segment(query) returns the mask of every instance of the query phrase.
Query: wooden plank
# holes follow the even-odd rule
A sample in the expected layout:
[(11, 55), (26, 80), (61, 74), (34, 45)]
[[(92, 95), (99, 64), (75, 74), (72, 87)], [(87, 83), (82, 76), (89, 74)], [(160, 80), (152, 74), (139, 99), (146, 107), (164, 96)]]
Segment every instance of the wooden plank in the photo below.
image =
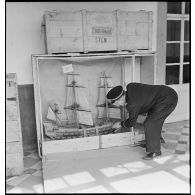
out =
[(18, 120), (19, 116), (18, 115), (18, 110), (17, 103), (16, 101), (6, 100), (6, 121), (14, 120)]
[(19, 132), (20, 131), (18, 121), (6, 121), (6, 142), (19, 141), (20, 141), (20, 137), (21, 139)]
[(37, 137), (38, 153), (41, 158), (42, 154), (42, 151), (41, 146), (42, 142), (41, 135), (41, 128), (40, 115), (43, 113), (40, 113), (39, 106), (40, 108), (39, 103), (40, 102), (39, 95), (39, 89), (38, 91), (39, 85), (37, 75), (38, 74), (37, 70), (38, 66), (37, 63), (38, 65), (38, 60), (37, 58), (32, 56), (32, 62), (33, 76), (34, 92), (35, 108), (36, 124)]
[(43, 146), (42, 144), (43, 150), (43, 154), (46, 155), (51, 153), (64, 152), (84, 151), (87, 150), (99, 149), (99, 136), (92, 136), (94, 137), (89, 137), (73, 139), (61, 140), (49, 141), (43, 142)]
[(23, 153), (22, 144), (19, 142), (9, 142), (11, 143), (7, 142), (6, 143), (6, 154), (12, 154), (21, 153), (22, 154)]
[(133, 136), (132, 132), (127, 132), (125, 133), (120, 133), (114, 134), (102, 135), (100, 136), (101, 142), (101, 148), (107, 148), (117, 146), (121, 146), (133, 144)]
[(145, 49), (151, 49), (151, 45), (150, 41), (152, 41), (151, 37), (152, 29), (152, 12), (142, 11), (135, 12), (123, 11), (119, 11), (117, 17), (118, 15), (117, 22), (118, 20), (120, 43), (120, 49), (122, 50), (126, 50)]
[(46, 31), (47, 45), (48, 53), (54, 53), (73, 52), (83, 52), (83, 39), (82, 18), (82, 12), (80, 11), (71, 12), (57, 11), (46, 11), (44, 16), (46, 27)]

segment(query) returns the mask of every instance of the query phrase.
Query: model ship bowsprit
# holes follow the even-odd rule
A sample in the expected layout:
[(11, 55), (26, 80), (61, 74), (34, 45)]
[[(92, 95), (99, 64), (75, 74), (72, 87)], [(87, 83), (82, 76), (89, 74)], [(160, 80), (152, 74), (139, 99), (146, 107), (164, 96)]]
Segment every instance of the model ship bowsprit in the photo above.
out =
[(54, 100), (50, 101), (47, 115), (46, 119), (43, 123), (44, 128), (44, 132), (47, 137), (51, 139), (64, 139), (84, 137), (112, 133), (111, 127), (114, 121), (110, 118), (116, 118), (120, 119), (121, 117), (120, 113), (120, 108), (115, 105), (110, 105), (106, 98), (106, 95), (109, 89), (113, 87), (110, 78), (112, 77), (108, 77), (104, 74), (100, 79), (100, 84), (99, 88), (100, 90), (98, 102), (97, 106), (98, 110), (98, 118), (99, 122), (95, 126), (92, 117), (92, 113), (84, 91), (85, 87), (83, 85), (79, 74), (73, 72), (67, 74), (67, 79), (68, 81), (66, 85), (66, 102), (64, 108), (60, 107), (58, 103)]

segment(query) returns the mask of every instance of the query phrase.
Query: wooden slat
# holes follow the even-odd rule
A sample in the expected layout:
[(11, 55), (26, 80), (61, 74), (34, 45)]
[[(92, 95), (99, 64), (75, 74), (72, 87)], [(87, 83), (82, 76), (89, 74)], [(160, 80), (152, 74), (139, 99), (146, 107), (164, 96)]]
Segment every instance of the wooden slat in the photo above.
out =
[(46, 25), (46, 29), (47, 45), (48, 53), (53, 53), (74, 52), (82, 52), (83, 50), (83, 36), (82, 19), (82, 15), (81, 11), (70, 12), (66, 12), (58, 11), (59, 12), (51, 11), (52, 12), (46, 11), (44, 16)]
[(141, 11), (137, 12), (120, 11), (118, 15), (119, 30), (120, 42), (120, 49), (123, 50), (142, 49), (151, 49), (152, 35), (152, 12)]
[(19, 115), (18, 117), (18, 111), (17, 102), (15, 101), (6, 100), (6, 121), (14, 120), (18, 120)]
[(20, 142), (9, 142), (11, 143), (7, 142), (6, 145), (6, 154), (13, 154), (20, 153), (22, 155), (23, 152), (22, 145)]
[(133, 143), (133, 134), (130, 132), (125, 133), (111, 134), (106, 135), (102, 135), (100, 136), (101, 142), (101, 148), (107, 148), (116, 146), (120, 146), (129, 145)]
[(92, 137), (79, 138), (75, 139), (59, 140), (43, 142), (43, 154), (46, 155), (51, 153), (64, 152), (84, 151), (87, 150), (98, 149), (99, 147), (99, 136), (94, 136)]
[(20, 136), (19, 129), (20, 131), (18, 121), (7, 121), (6, 124), (6, 142), (20, 141)]

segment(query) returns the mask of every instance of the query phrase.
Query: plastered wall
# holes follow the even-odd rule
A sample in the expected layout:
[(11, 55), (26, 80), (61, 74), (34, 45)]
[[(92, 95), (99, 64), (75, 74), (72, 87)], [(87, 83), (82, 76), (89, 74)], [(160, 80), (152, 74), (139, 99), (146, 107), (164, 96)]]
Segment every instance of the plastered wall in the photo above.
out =
[(85, 9), (93, 11), (112, 11), (118, 9), (126, 11), (138, 11), (140, 10), (153, 11), (153, 42), (152, 49), (155, 50), (156, 48), (156, 38), (157, 2), (15, 2), (7, 2), (6, 5), (6, 72), (13, 72), (17, 73), (18, 81), (18, 85), (29, 84), (33, 83), (32, 77), (31, 54), (45, 54), (44, 40), (44, 36), (41, 27), (42, 20), (43, 14), (45, 10), (54, 10), (73, 11), (78, 10)]

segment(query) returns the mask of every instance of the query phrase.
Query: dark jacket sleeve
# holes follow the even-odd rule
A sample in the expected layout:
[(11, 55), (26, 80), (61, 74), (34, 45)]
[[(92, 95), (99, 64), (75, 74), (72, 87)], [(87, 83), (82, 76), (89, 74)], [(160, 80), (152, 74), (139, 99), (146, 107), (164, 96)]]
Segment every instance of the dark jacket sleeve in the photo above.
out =
[(127, 109), (129, 112), (129, 118), (126, 120), (121, 122), (121, 126), (126, 128), (133, 127), (135, 124), (137, 120), (139, 113), (139, 109), (138, 111), (137, 107), (127, 107)]

